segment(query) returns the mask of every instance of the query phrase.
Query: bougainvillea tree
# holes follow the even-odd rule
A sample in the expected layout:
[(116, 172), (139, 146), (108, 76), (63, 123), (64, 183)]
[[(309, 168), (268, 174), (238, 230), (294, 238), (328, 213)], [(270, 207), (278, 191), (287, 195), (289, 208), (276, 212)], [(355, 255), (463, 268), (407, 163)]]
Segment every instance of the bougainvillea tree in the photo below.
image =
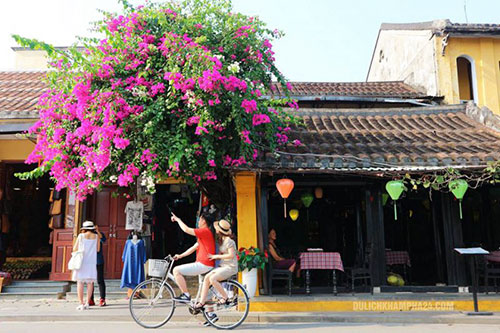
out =
[(195, 183), (214, 180), (225, 170), (250, 163), (257, 158), (262, 149), (272, 150), (288, 141), (287, 132), (293, 119), (281, 109), (286, 104), (297, 107), (293, 101), (262, 98), (271, 95), (271, 83), (274, 79), (287, 91), (287, 83), (275, 65), (271, 41), (279, 36), (279, 32), (269, 30), (259, 19), (231, 12), (231, 2), (220, 0), (188, 0), (161, 4), (148, 3), (144, 6), (133, 7), (124, 2), (123, 14), (108, 14), (94, 26), (102, 38), (86, 38), (79, 41), (82, 46), (59, 51), (43, 43), (15, 36), (20, 45), (44, 49), (50, 54), (52, 70), (49, 75), (50, 88), (39, 100), (40, 120), (28, 131), (37, 137), (37, 145), (26, 162), (39, 163), (39, 167), (23, 177), (33, 177), (49, 171), (58, 189), (69, 188), (82, 200), (105, 184), (115, 183), (121, 187), (131, 187), (140, 176), (150, 192), (154, 192), (154, 182), (163, 177), (178, 177)]

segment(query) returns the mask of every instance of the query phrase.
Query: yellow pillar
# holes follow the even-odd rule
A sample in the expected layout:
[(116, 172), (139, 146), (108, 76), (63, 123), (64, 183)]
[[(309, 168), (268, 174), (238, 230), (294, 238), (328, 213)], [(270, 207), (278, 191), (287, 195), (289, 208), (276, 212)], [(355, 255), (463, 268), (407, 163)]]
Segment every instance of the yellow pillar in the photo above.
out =
[(235, 180), (236, 185), (237, 217), (238, 246), (243, 247), (258, 246), (257, 227), (257, 213), (256, 190), (256, 182), (257, 178), (255, 173), (247, 172), (237, 173)]
[[(257, 220), (257, 201), (256, 194), (257, 178), (255, 173), (249, 172), (240, 172), (235, 177), (237, 212), (237, 221), (238, 247), (258, 247)], [(258, 297), (260, 284), (258, 282), (256, 294)]]

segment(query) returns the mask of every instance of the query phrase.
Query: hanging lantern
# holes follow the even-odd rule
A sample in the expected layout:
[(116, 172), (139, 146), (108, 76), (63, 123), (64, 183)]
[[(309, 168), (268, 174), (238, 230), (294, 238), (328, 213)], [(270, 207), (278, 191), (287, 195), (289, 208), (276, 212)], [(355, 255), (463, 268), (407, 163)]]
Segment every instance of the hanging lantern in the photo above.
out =
[(394, 180), (386, 183), (386, 189), (394, 203), (394, 215), (396, 221), (397, 219), (397, 208), (396, 201), (397, 201), (404, 190), (404, 185), (402, 180)]
[(450, 190), (459, 201), (459, 203), (460, 219), (462, 219), (463, 218), (462, 213), (462, 205), (461, 205), (464, 195), (468, 188), (468, 184), (465, 180), (461, 179), (455, 179), (457, 180), (450, 181), (449, 184), (449, 188)]
[(387, 193), (383, 193), (382, 196), (382, 205), (385, 206), (388, 200), (389, 196)]
[(311, 193), (307, 192), (307, 193), (302, 194), (301, 199), (302, 202), (306, 208), (309, 208), (312, 203), (314, 199), (313, 195)]
[(295, 209), (293, 209), (289, 211), (289, 215), (292, 220), (292, 221), (296, 221), (298, 219), (299, 215), (299, 210)]
[(316, 187), (315, 190), (315, 198), (317, 199), (321, 199), (323, 196), (323, 189), (320, 187)]
[(284, 179), (281, 179), (276, 182), (276, 186), (281, 196), (284, 200), (284, 215), (286, 219), (286, 199), (288, 198), (294, 187), (294, 182), (291, 180), (286, 178), (282, 178)]

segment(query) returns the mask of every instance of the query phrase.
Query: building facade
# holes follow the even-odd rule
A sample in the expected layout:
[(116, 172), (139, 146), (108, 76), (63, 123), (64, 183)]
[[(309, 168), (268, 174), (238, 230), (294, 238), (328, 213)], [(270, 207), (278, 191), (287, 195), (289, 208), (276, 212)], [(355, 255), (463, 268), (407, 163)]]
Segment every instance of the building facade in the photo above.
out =
[(421, 89), (431, 96), (442, 96), (446, 104), (456, 104), (467, 101), (472, 101), (480, 107), (486, 106), (496, 114), (500, 114), (500, 26), (493, 24), (463, 24), (453, 23), (448, 20), (436, 20), (431, 22), (400, 24), (382, 24), (375, 45), (366, 81), (381, 81), (400, 80)]

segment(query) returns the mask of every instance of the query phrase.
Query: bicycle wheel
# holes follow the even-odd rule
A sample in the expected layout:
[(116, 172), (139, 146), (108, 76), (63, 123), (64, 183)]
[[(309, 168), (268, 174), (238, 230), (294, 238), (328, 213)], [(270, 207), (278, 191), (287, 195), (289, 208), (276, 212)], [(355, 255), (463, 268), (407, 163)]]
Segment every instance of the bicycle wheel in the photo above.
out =
[(218, 329), (232, 329), (237, 327), (245, 320), (248, 314), (250, 304), (248, 295), (244, 287), (236, 281), (232, 280), (229, 280), (221, 283), (228, 296), (228, 303), (223, 305), (217, 303), (221, 297), (217, 290), (212, 286), (209, 291), (209, 298), (206, 302), (203, 313), (206, 320), (214, 327)]
[(132, 316), (136, 323), (145, 328), (156, 328), (160, 327), (170, 320), (175, 310), (174, 293), (171, 286), (167, 283), (162, 285), (162, 280), (156, 279), (149, 279), (139, 284), (133, 291), (132, 296), (129, 301), (129, 309)]

